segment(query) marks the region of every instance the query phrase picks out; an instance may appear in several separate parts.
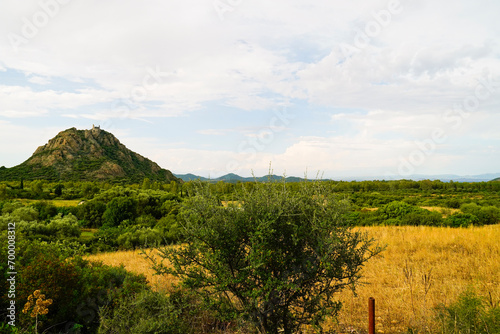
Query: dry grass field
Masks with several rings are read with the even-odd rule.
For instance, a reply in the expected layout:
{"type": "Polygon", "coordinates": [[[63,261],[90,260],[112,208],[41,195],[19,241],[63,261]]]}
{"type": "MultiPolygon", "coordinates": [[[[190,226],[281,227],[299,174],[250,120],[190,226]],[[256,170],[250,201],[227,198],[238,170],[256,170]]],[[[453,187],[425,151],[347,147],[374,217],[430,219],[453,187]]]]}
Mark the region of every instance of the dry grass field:
{"type": "MultiPolygon", "coordinates": [[[[433,318],[433,310],[438,304],[454,302],[463,291],[470,287],[474,288],[479,295],[485,298],[493,305],[500,305],[500,225],[491,226],[460,229],[429,227],[369,227],[361,229],[386,247],[382,255],[369,261],[363,271],[362,285],[358,287],[356,296],[350,291],[344,291],[339,296],[344,305],[337,324],[332,321],[328,326],[341,333],[365,333],[367,328],[368,298],[373,296],[376,301],[377,333],[408,333],[408,329],[412,328],[414,333],[439,333],[439,326],[433,318]]],[[[168,289],[172,281],[171,277],[154,277],[149,262],[139,255],[140,251],[129,251],[100,254],[89,256],[90,260],[98,260],[110,265],[124,265],[128,270],[146,275],[151,285],[158,289],[168,289]]]]}
{"type": "MultiPolygon", "coordinates": [[[[123,265],[128,271],[139,274],[144,274],[146,277],[150,285],[156,290],[168,290],[173,282],[175,282],[175,277],[154,275],[154,270],[150,268],[152,265],[150,261],[146,259],[141,250],[136,250],[134,251],[120,251],[107,253],[103,253],[87,256],[86,259],[93,261],[99,261],[107,265],[114,266],[119,266],[123,265]]],[[[147,252],[153,252],[148,250],[147,252]]],[[[159,259],[161,258],[157,257],[155,258],[159,259]]]]}

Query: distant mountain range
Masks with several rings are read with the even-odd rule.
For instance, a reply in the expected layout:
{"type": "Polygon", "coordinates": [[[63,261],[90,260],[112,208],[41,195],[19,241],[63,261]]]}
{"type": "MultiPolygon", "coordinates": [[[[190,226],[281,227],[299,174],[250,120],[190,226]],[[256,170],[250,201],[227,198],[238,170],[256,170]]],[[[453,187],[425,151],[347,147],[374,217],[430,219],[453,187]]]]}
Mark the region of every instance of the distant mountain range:
{"type": "MultiPolygon", "coordinates": [[[[418,174],[414,175],[404,176],[393,175],[389,176],[378,176],[356,177],[345,177],[333,178],[330,180],[345,181],[357,181],[380,180],[393,180],[408,179],[417,181],[422,180],[439,180],[443,182],[447,182],[451,181],[458,182],[477,182],[500,181],[500,173],[496,173],[492,174],[469,175],[463,176],[451,174],[435,175],[422,175],[418,174]]],[[[217,178],[208,178],[191,174],[173,174],[184,181],[200,180],[216,182],[221,181],[237,183],[235,182],[266,181],[270,178],[273,180],[282,180],[282,176],[270,175],[259,177],[244,177],[231,173],[230,173],[217,178]]],[[[296,182],[303,181],[303,178],[295,177],[286,177],[286,182],[296,182]]]]}
{"type": "MultiPolygon", "coordinates": [[[[208,181],[216,182],[221,181],[233,183],[240,182],[246,182],[257,181],[259,182],[271,180],[275,181],[284,179],[283,177],[275,175],[268,175],[260,177],[244,177],[231,173],[222,176],[214,179],[198,176],[193,174],[173,174],[184,181],[191,181],[195,180],[208,181]]],[[[298,182],[304,180],[304,179],[297,177],[286,177],[286,182],[298,182]]]]}
{"type": "Polygon", "coordinates": [[[109,181],[142,182],[145,177],[155,181],[181,181],[168,170],[162,168],[154,162],[128,149],[112,134],[97,127],[87,130],[79,130],[71,128],[59,133],[46,144],[38,148],[29,159],[17,166],[10,168],[0,167],[0,180],[26,180],[43,179],[55,181],[92,181],[96,180],[109,181]]]}
{"type": "MultiPolygon", "coordinates": [[[[209,180],[215,182],[222,181],[235,183],[239,182],[277,180],[282,180],[282,176],[270,175],[259,177],[243,177],[232,173],[213,179],[206,178],[192,174],[183,174],[175,175],[168,170],[162,168],[156,163],[128,149],[112,134],[96,126],[89,130],[79,130],[71,128],[59,133],[46,144],[38,148],[29,159],[17,166],[10,168],[0,167],[0,181],[42,179],[56,181],[112,181],[136,183],[142,182],[146,178],[155,181],[169,182],[174,181],[209,180]]],[[[500,173],[491,174],[471,175],[462,176],[449,174],[445,175],[376,176],[362,177],[347,177],[331,178],[335,180],[353,181],[374,180],[395,180],[402,179],[423,180],[427,179],[432,180],[468,182],[500,181],[500,173]]],[[[286,182],[296,182],[304,180],[303,177],[286,177],[286,182]]]]}

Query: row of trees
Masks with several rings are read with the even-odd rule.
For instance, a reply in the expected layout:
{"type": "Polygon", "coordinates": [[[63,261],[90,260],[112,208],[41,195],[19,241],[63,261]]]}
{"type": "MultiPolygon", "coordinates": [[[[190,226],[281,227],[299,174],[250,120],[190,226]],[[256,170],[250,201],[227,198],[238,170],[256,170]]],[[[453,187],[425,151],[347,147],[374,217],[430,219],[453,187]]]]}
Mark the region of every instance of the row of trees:
{"type": "MultiPolygon", "coordinates": [[[[178,216],[182,206],[182,202],[196,195],[196,181],[180,185],[173,183],[161,185],[173,191],[155,189],[147,178],[141,185],[116,186],[106,183],[45,183],[41,181],[24,182],[23,189],[15,189],[31,192],[35,190],[45,194],[53,194],[53,190],[65,194],[79,194],[79,205],[75,207],[56,207],[48,201],[35,201],[28,205],[23,205],[18,201],[0,200],[0,205],[5,221],[9,219],[21,222],[19,226],[27,238],[47,241],[65,239],[70,239],[83,243],[93,251],[100,251],[121,248],[129,249],[139,247],[145,243],[169,243],[182,241],[178,216]],[[91,236],[88,232],[81,238],[79,232],[81,228],[94,229],[91,236]]],[[[320,182],[303,182],[287,183],[283,186],[291,193],[300,193],[302,188],[319,183],[327,194],[336,194],[349,200],[351,204],[350,223],[357,225],[409,225],[460,226],[493,224],[499,221],[500,194],[493,192],[477,194],[408,192],[401,191],[341,192],[337,184],[329,181],[320,182]],[[461,211],[451,215],[452,211],[434,212],[419,208],[424,206],[458,209],[461,211]],[[388,215],[384,213],[398,207],[398,215],[388,215]]],[[[215,183],[205,182],[205,186],[221,205],[223,201],[231,201],[243,189],[248,192],[258,188],[260,183],[252,182],[231,184],[222,182],[215,183]]],[[[342,181],[343,185],[356,183],[342,181]]],[[[402,181],[380,182],[393,183],[402,181]]],[[[376,180],[370,184],[378,184],[376,180]]],[[[3,184],[5,190],[7,185],[3,184]]]]}
{"type": "MultiPolygon", "coordinates": [[[[411,180],[375,181],[329,181],[323,181],[332,192],[356,193],[389,192],[395,194],[403,195],[411,193],[431,194],[441,194],[448,195],[454,193],[498,193],[500,189],[500,182],[444,182],[437,180],[432,181],[428,180],[416,181],[411,180]]],[[[79,199],[83,198],[90,199],[102,190],[106,190],[118,185],[110,182],[78,182],[74,181],[64,182],[51,182],[43,180],[27,181],[20,180],[19,182],[0,181],[0,200],[12,198],[51,199],[59,198],[64,199],[79,199]]],[[[173,181],[167,182],[152,181],[146,177],[141,184],[119,184],[134,189],[167,191],[183,197],[194,193],[194,188],[197,181],[191,181],[179,183],[173,181]]],[[[239,182],[235,183],[221,181],[210,183],[211,190],[223,197],[230,195],[239,187],[244,186],[249,189],[259,182],[239,182]]],[[[291,190],[298,190],[300,182],[287,183],[291,190]]]]}

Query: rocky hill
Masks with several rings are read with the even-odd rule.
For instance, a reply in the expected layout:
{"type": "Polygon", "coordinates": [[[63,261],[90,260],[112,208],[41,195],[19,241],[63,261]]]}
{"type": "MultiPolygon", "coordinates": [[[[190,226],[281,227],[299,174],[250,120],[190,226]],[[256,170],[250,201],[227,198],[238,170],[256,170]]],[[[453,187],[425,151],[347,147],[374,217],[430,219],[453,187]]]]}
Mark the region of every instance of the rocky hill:
{"type": "Polygon", "coordinates": [[[112,134],[94,126],[91,130],[79,130],[72,128],[59,133],[45,145],[38,148],[29,159],[17,166],[10,168],[0,168],[0,180],[18,180],[22,178],[26,180],[38,179],[57,180],[113,180],[133,182],[140,182],[146,177],[151,180],[168,182],[173,181],[181,181],[168,170],[163,169],[152,161],[128,149],[112,134]]]}

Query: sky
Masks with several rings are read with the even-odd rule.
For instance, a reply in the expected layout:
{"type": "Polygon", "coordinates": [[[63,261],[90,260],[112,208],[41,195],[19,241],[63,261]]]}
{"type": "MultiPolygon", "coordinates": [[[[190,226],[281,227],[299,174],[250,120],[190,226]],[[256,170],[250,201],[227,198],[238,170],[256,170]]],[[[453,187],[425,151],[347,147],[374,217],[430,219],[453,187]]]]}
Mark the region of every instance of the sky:
{"type": "Polygon", "coordinates": [[[271,170],[277,175],[335,178],[370,175],[400,178],[415,174],[447,174],[468,175],[500,172],[500,2],[495,0],[363,0],[343,1],[321,0],[162,0],[38,0],[0,0],[0,166],[12,167],[28,159],[35,150],[59,132],[69,128],[90,129],[93,124],[112,133],[127,147],[177,174],[191,173],[213,178],[230,173],[261,176],[271,170]]]}

